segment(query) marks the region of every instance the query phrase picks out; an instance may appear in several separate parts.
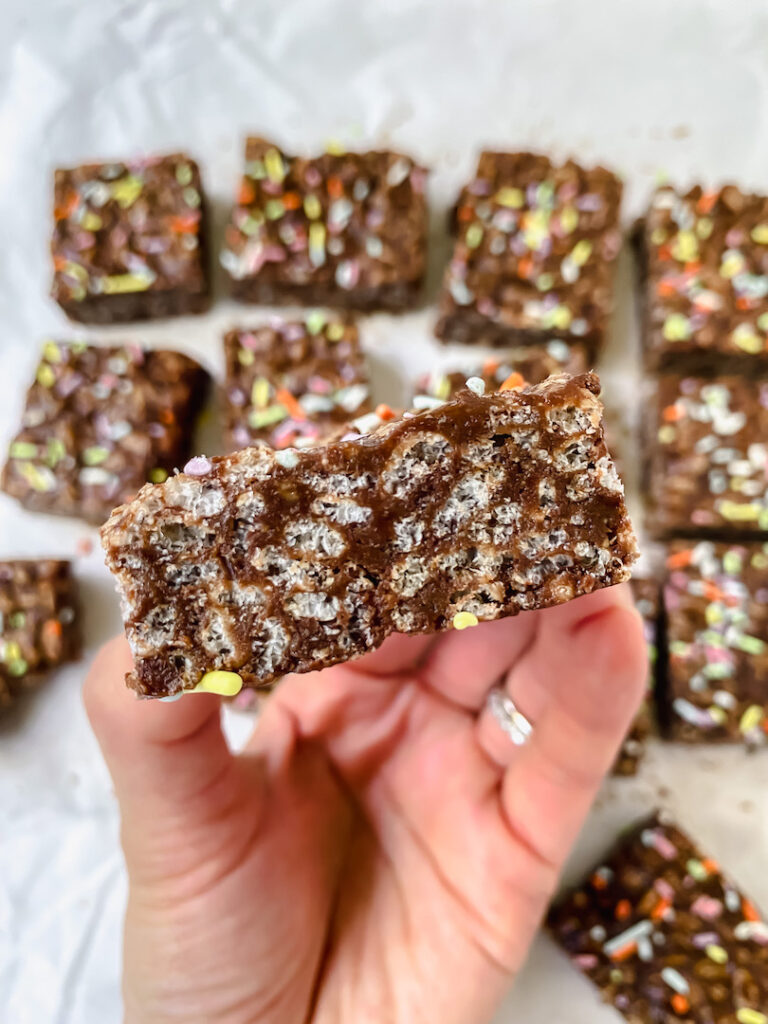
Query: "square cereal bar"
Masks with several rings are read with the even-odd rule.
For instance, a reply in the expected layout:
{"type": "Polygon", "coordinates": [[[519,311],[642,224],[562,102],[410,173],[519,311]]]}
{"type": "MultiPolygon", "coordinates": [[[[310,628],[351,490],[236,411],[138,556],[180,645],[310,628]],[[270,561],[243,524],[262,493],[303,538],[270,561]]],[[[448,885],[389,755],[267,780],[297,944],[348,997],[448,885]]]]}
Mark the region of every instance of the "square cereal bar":
{"type": "Polygon", "coordinates": [[[128,682],[143,696],[167,696],[185,689],[220,687],[231,695],[243,685],[261,688],[287,672],[306,672],[353,658],[379,646],[391,631],[416,634],[469,626],[530,609],[549,606],[627,579],[637,551],[619,482],[603,441],[598,377],[561,375],[530,388],[479,395],[468,387],[438,409],[403,416],[361,436],[307,448],[276,451],[259,444],[219,458],[193,460],[184,473],[140,492],[133,502],[116,510],[101,531],[108,566],[116,578],[136,667],[128,682]]]}
{"type": "Polygon", "coordinates": [[[327,317],[319,312],[312,312],[302,321],[273,320],[252,329],[234,329],[225,334],[224,343],[226,364],[225,411],[227,445],[231,451],[262,441],[275,448],[304,447],[320,441],[350,420],[370,410],[368,377],[356,327],[352,322],[327,317]]]}
{"type": "Polygon", "coordinates": [[[367,310],[378,309],[401,310],[415,304],[425,272],[427,234],[426,171],[409,157],[394,152],[326,153],[316,158],[292,157],[265,139],[253,137],[246,140],[245,172],[220,259],[230,278],[233,297],[248,302],[274,304],[295,302],[367,310]]]}
{"type": "Polygon", "coordinates": [[[698,186],[683,194],[668,185],[656,191],[646,215],[635,235],[641,281],[646,362],[650,369],[694,373],[707,369],[729,372],[750,372],[768,369],[768,196],[745,194],[731,184],[718,190],[706,191],[698,186]]]}
{"type": "Polygon", "coordinates": [[[742,377],[722,377],[716,380],[664,374],[657,379],[655,424],[645,439],[647,481],[652,529],[659,535],[761,536],[768,533],[768,382],[742,377]]]}
{"type": "Polygon", "coordinates": [[[530,384],[537,384],[552,374],[566,372],[574,375],[585,372],[588,366],[587,354],[584,346],[577,344],[570,345],[556,338],[540,346],[524,346],[501,353],[495,358],[486,359],[482,364],[468,364],[462,369],[438,371],[425,375],[417,381],[413,408],[426,408],[437,402],[447,400],[465,385],[467,379],[471,377],[481,377],[488,392],[497,390],[512,377],[515,383],[524,381],[530,384]]]}
{"type": "Polygon", "coordinates": [[[643,620],[644,632],[648,654],[648,671],[647,694],[634,720],[632,727],[621,748],[613,769],[613,774],[621,776],[631,776],[637,773],[639,763],[643,756],[646,741],[653,728],[653,717],[652,705],[658,656],[658,637],[660,602],[660,587],[657,581],[650,578],[632,577],[631,584],[635,605],[643,620]]]}
{"type": "Polygon", "coordinates": [[[183,465],[189,452],[194,421],[205,395],[209,375],[195,361],[175,351],[145,350],[135,344],[113,347],[47,341],[34,381],[27,394],[21,428],[11,443],[0,483],[1,488],[32,510],[79,516],[97,524],[104,521],[112,509],[132,496],[147,480],[162,481],[174,467],[183,465]]]}
{"type": "Polygon", "coordinates": [[[751,902],[723,874],[715,861],[698,850],[691,840],[663,814],[640,824],[619,842],[614,851],[581,886],[557,903],[550,911],[547,924],[553,936],[569,955],[572,963],[599,987],[604,1001],[620,1011],[631,1024],[768,1024],[768,925],[751,902]]]}
{"type": "Polygon", "coordinates": [[[69,562],[45,559],[0,561],[0,711],[11,704],[19,693],[35,684],[43,672],[78,657],[80,648],[80,638],[76,589],[69,562]]]}
{"type": "Polygon", "coordinates": [[[544,342],[553,337],[584,342],[594,354],[602,345],[613,303],[613,265],[621,245],[619,218],[622,184],[614,174],[601,167],[586,169],[571,161],[557,166],[544,156],[527,153],[482,152],[474,179],[463,189],[456,207],[457,241],[445,276],[436,333],[441,340],[504,345],[544,342]]]}
{"type": "Polygon", "coordinates": [[[663,597],[668,656],[660,687],[660,714],[663,731],[669,738],[687,742],[742,742],[750,746],[765,744],[768,739],[768,544],[732,544],[703,542],[676,543],[669,551],[663,597]]]}
{"type": "Polygon", "coordinates": [[[197,164],[183,153],[128,161],[87,165],[54,172],[54,226],[51,247],[54,269],[52,296],[71,319],[86,323],[105,324],[204,312],[209,306],[209,272],[206,248],[207,226],[200,173],[197,164]]]}

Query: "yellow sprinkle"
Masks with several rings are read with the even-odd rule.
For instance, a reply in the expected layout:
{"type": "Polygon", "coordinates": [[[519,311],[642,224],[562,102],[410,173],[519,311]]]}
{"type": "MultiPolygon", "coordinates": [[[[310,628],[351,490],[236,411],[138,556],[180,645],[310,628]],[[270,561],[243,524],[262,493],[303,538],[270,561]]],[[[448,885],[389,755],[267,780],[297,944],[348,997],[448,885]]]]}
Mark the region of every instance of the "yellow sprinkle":
{"type": "Polygon", "coordinates": [[[114,183],[111,188],[111,195],[119,204],[123,209],[127,209],[137,200],[143,189],[143,184],[141,180],[129,173],[114,183]]]}
{"type": "Polygon", "coordinates": [[[707,217],[702,217],[697,221],[695,230],[699,238],[706,239],[711,236],[714,226],[713,221],[707,217]]]}
{"type": "Polygon", "coordinates": [[[728,953],[723,947],[715,944],[710,944],[705,947],[706,955],[715,962],[719,964],[727,963],[728,959],[728,953]]]}
{"type": "Polygon", "coordinates": [[[671,252],[674,259],[680,262],[691,262],[697,259],[699,255],[698,240],[695,234],[690,231],[680,231],[676,238],[673,242],[671,248],[671,252]]]}
{"type": "Polygon", "coordinates": [[[50,363],[59,364],[62,360],[62,353],[60,348],[54,341],[47,341],[43,347],[43,358],[50,363]]]}
{"type": "Polygon", "coordinates": [[[158,484],[163,482],[167,479],[168,475],[167,471],[164,468],[158,467],[150,470],[149,474],[149,478],[152,483],[158,484]]]}
{"type": "Polygon", "coordinates": [[[475,614],[467,612],[460,612],[454,615],[452,622],[453,627],[458,630],[462,630],[477,625],[479,621],[475,614]]]}
{"type": "Polygon", "coordinates": [[[587,262],[592,251],[592,243],[582,238],[574,247],[571,253],[571,259],[578,267],[583,265],[587,262]]]}
{"type": "Polygon", "coordinates": [[[740,720],[739,726],[741,733],[748,733],[760,725],[763,719],[763,708],[758,705],[752,705],[745,710],[740,720]]]}
{"type": "Polygon", "coordinates": [[[574,231],[578,225],[579,221],[579,215],[574,206],[569,205],[564,207],[560,215],[560,224],[562,228],[566,233],[570,233],[574,231]]]}
{"type": "Polygon", "coordinates": [[[325,147],[326,152],[331,155],[339,156],[345,154],[346,150],[340,140],[333,138],[327,140],[325,147]]]}
{"type": "Polygon", "coordinates": [[[270,148],[265,154],[264,159],[264,164],[267,175],[271,181],[278,184],[282,182],[285,176],[285,172],[282,158],[278,150],[274,148],[270,148]]]}
{"type": "Polygon", "coordinates": [[[676,439],[676,428],[670,424],[665,424],[659,428],[657,436],[660,443],[665,444],[670,444],[676,439]]]}
{"type": "Polygon", "coordinates": [[[81,220],[81,225],[85,231],[98,231],[103,225],[102,218],[98,215],[91,211],[86,211],[81,220]]]}
{"type": "Polygon", "coordinates": [[[251,402],[254,407],[259,408],[266,408],[269,403],[270,393],[270,385],[268,380],[263,377],[257,377],[253,383],[251,391],[251,402]]]}
{"type": "Polygon", "coordinates": [[[341,340],[344,334],[344,325],[340,322],[336,321],[329,324],[326,330],[326,334],[329,340],[335,342],[341,340]]]}
{"type": "Polygon", "coordinates": [[[49,388],[53,386],[56,380],[55,374],[49,365],[42,363],[39,367],[36,375],[38,383],[45,387],[49,388]]]}
{"type": "Polygon", "coordinates": [[[761,510],[760,506],[756,504],[741,504],[728,500],[724,500],[718,504],[717,511],[726,519],[730,521],[750,521],[757,520],[760,514],[761,510]]]}
{"type": "Polygon", "coordinates": [[[303,204],[305,215],[311,220],[316,220],[322,215],[322,206],[317,196],[313,194],[308,194],[305,198],[303,204]]]}
{"type": "Polygon", "coordinates": [[[739,1024],[768,1024],[768,1017],[761,1011],[744,1007],[736,1010],[736,1019],[739,1024]]]}
{"type": "Polygon", "coordinates": [[[126,273],[122,274],[106,276],[101,279],[101,286],[103,294],[119,294],[146,291],[150,286],[153,280],[147,275],[142,275],[131,273],[126,273]]]}
{"type": "Polygon", "coordinates": [[[519,188],[509,187],[501,187],[494,197],[495,201],[500,205],[511,208],[518,208],[522,207],[524,198],[523,193],[519,188]]]}
{"type": "Polygon", "coordinates": [[[768,245],[768,223],[762,223],[754,227],[751,232],[751,236],[752,240],[759,244],[768,245]]]}
{"type": "Polygon", "coordinates": [[[212,671],[205,674],[194,688],[193,692],[208,692],[226,696],[234,696],[242,690],[243,683],[242,679],[237,673],[224,671],[212,671]]]}

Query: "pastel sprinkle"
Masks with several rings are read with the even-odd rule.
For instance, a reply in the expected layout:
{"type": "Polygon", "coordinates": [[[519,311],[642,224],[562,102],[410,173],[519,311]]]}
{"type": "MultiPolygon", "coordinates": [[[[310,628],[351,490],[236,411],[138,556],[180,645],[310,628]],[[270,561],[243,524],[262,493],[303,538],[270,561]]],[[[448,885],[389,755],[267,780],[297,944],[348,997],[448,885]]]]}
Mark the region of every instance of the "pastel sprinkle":
{"type": "Polygon", "coordinates": [[[264,156],[264,165],[268,178],[273,182],[277,184],[281,183],[285,176],[285,171],[282,158],[278,150],[274,148],[269,148],[264,156]]]}
{"type": "Polygon", "coordinates": [[[485,383],[483,379],[473,375],[466,380],[466,387],[479,396],[483,396],[485,392],[485,383]]]}
{"type": "Polygon", "coordinates": [[[470,248],[477,248],[480,244],[482,240],[484,232],[480,224],[474,223],[467,228],[465,239],[466,245],[470,248]]]}
{"type": "Polygon", "coordinates": [[[205,692],[217,694],[224,696],[233,696],[240,692],[243,686],[243,681],[239,674],[226,671],[211,671],[204,675],[194,688],[192,692],[205,692]]]}
{"type": "Polygon", "coordinates": [[[276,451],[274,457],[276,462],[284,468],[290,469],[295,467],[298,463],[299,459],[298,454],[292,449],[288,448],[282,450],[276,451]]]}
{"type": "Polygon", "coordinates": [[[43,362],[38,368],[36,376],[37,381],[41,386],[49,388],[53,386],[56,380],[56,376],[54,371],[50,366],[43,362]]]}
{"type": "Polygon", "coordinates": [[[705,947],[705,952],[708,957],[716,963],[723,964],[728,961],[728,953],[722,946],[715,944],[710,944],[705,947]]]}
{"type": "Polygon", "coordinates": [[[688,318],[681,314],[675,313],[669,315],[665,320],[662,330],[663,337],[667,340],[674,341],[688,340],[691,335],[691,327],[688,318]]]}
{"type": "Polygon", "coordinates": [[[454,615],[452,623],[454,629],[461,630],[478,625],[479,621],[475,614],[468,612],[459,612],[454,615]]]}
{"type": "Polygon", "coordinates": [[[752,240],[759,244],[768,245],[768,223],[763,223],[755,226],[750,233],[752,240]]]}
{"type": "Polygon", "coordinates": [[[768,1016],[758,1010],[744,1007],[736,1010],[736,1019],[739,1024],[768,1024],[768,1016]]]}
{"type": "Polygon", "coordinates": [[[163,468],[157,467],[150,470],[149,475],[149,480],[153,483],[157,484],[162,483],[168,478],[168,472],[163,468]]]}
{"type": "Polygon", "coordinates": [[[263,377],[257,377],[253,383],[251,391],[251,403],[257,408],[264,408],[268,405],[270,394],[270,385],[268,379],[263,377]]]}
{"type": "Polygon", "coordinates": [[[9,452],[11,458],[18,459],[33,459],[37,457],[38,451],[37,445],[29,442],[15,442],[10,445],[9,452]]]}
{"type": "Polygon", "coordinates": [[[121,294],[145,291],[150,287],[155,275],[130,273],[124,274],[106,276],[100,279],[101,291],[105,294],[121,294]]]}
{"type": "Polygon", "coordinates": [[[760,725],[764,717],[764,711],[762,707],[758,705],[750,705],[744,712],[741,717],[739,724],[740,731],[745,734],[751,732],[760,725]]]}
{"type": "Polygon", "coordinates": [[[682,995],[688,995],[690,991],[689,984],[680,972],[670,967],[666,967],[661,970],[660,974],[663,981],[672,989],[682,995]]]}
{"type": "Polygon", "coordinates": [[[523,193],[519,188],[511,187],[504,187],[499,189],[494,198],[497,203],[502,206],[517,209],[522,207],[524,199],[523,193]]]}
{"type": "Polygon", "coordinates": [[[187,474],[193,476],[203,476],[210,472],[213,467],[212,462],[204,456],[195,456],[188,461],[184,467],[183,471],[187,474]]]}

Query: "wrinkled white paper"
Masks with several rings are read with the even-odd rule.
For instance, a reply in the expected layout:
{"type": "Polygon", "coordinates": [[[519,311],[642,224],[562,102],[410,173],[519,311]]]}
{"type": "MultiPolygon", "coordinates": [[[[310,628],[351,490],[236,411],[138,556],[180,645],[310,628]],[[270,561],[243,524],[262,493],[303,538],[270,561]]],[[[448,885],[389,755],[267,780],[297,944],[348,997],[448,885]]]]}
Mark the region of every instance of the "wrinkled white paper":
{"type": "MultiPolygon", "coordinates": [[[[389,144],[406,149],[435,169],[429,186],[433,210],[432,294],[446,255],[445,210],[482,144],[535,148],[607,163],[626,175],[626,222],[639,212],[659,170],[677,182],[732,179],[767,190],[768,11],[761,1],[720,4],[698,0],[541,0],[531,4],[481,0],[266,0],[4,0],[0,49],[0,447],[12,434],[39,345],[45,335],[129,339],[180,346],[220,373],[219,334],[232,322],[261,315],[220,300],[208,317],[86,333],[73,330],[47,296],[51,169],[85,159],[187,149],[200,159],[219,223],[236,185],[244,133],[254,129],[300,151],[313,152],[333,137],[352,147],[389,144]]],[[[80,705],[79,686],[93,651],[120,626],[111,586],[97,550],[77,560],[86,604],[87,653],[83,664],[63,670],[0,727],[0,1020],[5,1024],[95,1024],[119,1019],[119,935],[125,888],[117,839],[118,820],[110,785],[80,705]]],[[[608,781],[568,871],[573,878],[601,853],[620,826],[659,803],[667,805],[757,900],[768,906],[768,755],[747,756],[740,750],[682,749],[654,744],[638,779],[608,781]]],[[[609,1024],[617,1018],[543,937],[497,1021],[609,1024]]],[[[363,327],[380,400],[399,402],[409,379],[446,356],[429,337],[434,312],[429,309],[401,318],[374,316],[363,327]]],[[[74,556],[77,542],[96,533],[73,520],[25,514],[8,498],[0,497],[0,554],[74,556]]],[[[630,260],[621,258],[621,296],[604,378],[607,399],[631,421],[638,380],[630,260]]],[[[244,734],[241,715],[230,727],[244,734]]]]}

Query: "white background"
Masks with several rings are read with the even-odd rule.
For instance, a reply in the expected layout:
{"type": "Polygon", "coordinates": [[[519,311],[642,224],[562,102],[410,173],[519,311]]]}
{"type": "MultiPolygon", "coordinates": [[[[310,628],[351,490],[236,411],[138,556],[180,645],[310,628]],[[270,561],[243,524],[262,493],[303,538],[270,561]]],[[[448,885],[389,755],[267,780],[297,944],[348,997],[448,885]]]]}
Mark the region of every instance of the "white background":
{"type": "MultiPolygon", "coordinates": [[[[0,24],[0,446],[11,437],[42,338],[77,336],[47,296],[52,167],[87,159],[186,148],[200,160],[219,225],[240,172],[242,137],[251,129],[308,153],[335,137],[352,147],[392,144],[432,165],[433,246],[431,299],[446,253],[444,211],[482,144],[535,148],[610,164],[626,177],[625,223],[639,212],[659,171],[677,182],[733,180],[768,190],[768,10],[763,2],[674,0],[539,0],[528,4],[489,0],[435,0],[434,4],[389,0],[274,0],[258,3],[205,0],[2,0],[0,24]]],[[[77,562],[86,604],[86,660],[62,672],[0,725],[0,1020],[5,1024],[101,1024],[119,1019],[119,932],[124,890],[115,807],[108,780],[80,706],[79,688],[89,657],[120,624],[111,588],[97,550],[77,562]]],[[[768,752],[749,757],[740,749],[679,748],[654,744],[638,779],[608,781],[568,870],[573,878],[600,855],[620,826],[657,804],[666,805],[754,897],[768,907],[768,752]]],[[[498,1022],[597,1024],[619,1021],[546,939],[541,937],[498,1022]]],[[[363,326],[380,400],[401,401],[407,376],[430,367],[438,349],[429,337],[434,312],[428,308],[405,318],[374,317],[363,326]]],[[[0,554],[74,556],[77,542],[96,534],[76,521],[26,514],[4,496],[0,500],[0,554]]],[[[180,346],[220,373],[219,337],[224,326],[261,315],[220,301],[209,316],[93,334],[180,346]]],[[[620,298],[605,378],[607,400],[629,415],[637,365],[629,257],[622,256],[619,271],[620,298]]],[[[246,720],[239,716],[229,725],[242,736],[246,720]]]]}

